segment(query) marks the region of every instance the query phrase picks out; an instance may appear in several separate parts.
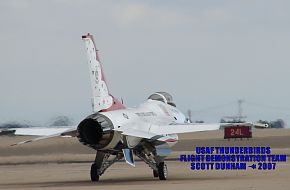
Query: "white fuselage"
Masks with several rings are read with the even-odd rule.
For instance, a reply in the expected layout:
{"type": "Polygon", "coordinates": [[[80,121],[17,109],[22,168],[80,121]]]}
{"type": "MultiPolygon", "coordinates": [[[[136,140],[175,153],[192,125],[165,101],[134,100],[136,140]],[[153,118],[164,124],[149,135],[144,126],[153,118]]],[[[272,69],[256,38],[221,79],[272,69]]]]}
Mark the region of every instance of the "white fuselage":
{"type": "MultiPolygon", "coordinates": [[[[162,126],[167,125],[174,123],[178,123],[182,124],[185,123],[185,118],[184,114],[174,107],[166,104],[162,102],[149,99],[144,103],[136,107],[100,113],[111,119],[115,129],[120,128],[128,128],[128,130],[137,131],[141,131],[151,133],[150,129],[152,125],[162,126]]],[[[163,134],[169,139],[166,144],[170,147],[177,143],[178,139],[177,134],[163,134]]],[[[127,141],[129,147],[133,148],[135,146],[140,142],[141,138],[135,137],[126,136],[127,141]]]]}

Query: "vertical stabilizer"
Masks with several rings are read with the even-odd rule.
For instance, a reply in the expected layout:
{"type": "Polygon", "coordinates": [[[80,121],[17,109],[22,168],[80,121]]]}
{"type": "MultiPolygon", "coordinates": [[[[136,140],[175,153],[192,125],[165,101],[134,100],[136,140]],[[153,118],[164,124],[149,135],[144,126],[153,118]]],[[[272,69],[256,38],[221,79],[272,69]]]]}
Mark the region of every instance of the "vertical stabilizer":
{"type": "Polygon", "coordinates": [[[88,34],[83,36],[82,37],[82,38],[85,44],[87,54],[89,69],[91,83],[92,93],[93,93],[92,100],[92,104],[93,112],[98,112],[104,110],[111,110],[123,108],[122,103],[120,106],[119,103],[110,93],[107,86],[98,54],[98,51],[95,46],[94,40],[92,35],[88,34]],[[113,104],[118,104],[116,105],[113,104]]]}

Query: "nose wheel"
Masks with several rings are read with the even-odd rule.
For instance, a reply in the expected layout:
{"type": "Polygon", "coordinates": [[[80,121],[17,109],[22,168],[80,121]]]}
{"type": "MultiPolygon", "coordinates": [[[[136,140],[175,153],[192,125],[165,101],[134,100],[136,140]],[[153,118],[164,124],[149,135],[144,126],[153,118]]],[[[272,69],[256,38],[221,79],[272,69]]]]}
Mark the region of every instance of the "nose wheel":
{"type": "Polygon", "coordinates": [[[168,172],[166,164],[163,162],[159,163],[157,166],[158,172],[158,176],[160,180],[166,180],[168,176],[168,172]]]}

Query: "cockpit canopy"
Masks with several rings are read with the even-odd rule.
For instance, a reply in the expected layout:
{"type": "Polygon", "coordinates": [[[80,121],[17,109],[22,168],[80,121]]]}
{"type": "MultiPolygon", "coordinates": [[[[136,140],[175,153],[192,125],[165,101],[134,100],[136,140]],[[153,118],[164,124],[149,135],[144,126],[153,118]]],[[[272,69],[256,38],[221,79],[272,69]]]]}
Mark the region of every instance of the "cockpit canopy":
{"type": "Polygon", "coordinates": [[[159,101],[163,102],[172,106],[176,107],[175,103],[173,103],[173,99],[171,95],[169,93],[165,92],[157,92],[153,94],[148,97],[148,99],[159,101]]]}

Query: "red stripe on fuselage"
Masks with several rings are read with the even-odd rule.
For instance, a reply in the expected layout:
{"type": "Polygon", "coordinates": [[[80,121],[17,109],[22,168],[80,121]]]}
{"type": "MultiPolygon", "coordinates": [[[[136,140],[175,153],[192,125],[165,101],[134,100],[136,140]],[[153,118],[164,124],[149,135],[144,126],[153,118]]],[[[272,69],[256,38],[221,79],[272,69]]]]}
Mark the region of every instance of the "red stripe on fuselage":
{"type": "Polygon", "coordinates": [[[177,140],[175,139],[169,139],[165,140],[165,142],[177,142],[177,140]]]}

